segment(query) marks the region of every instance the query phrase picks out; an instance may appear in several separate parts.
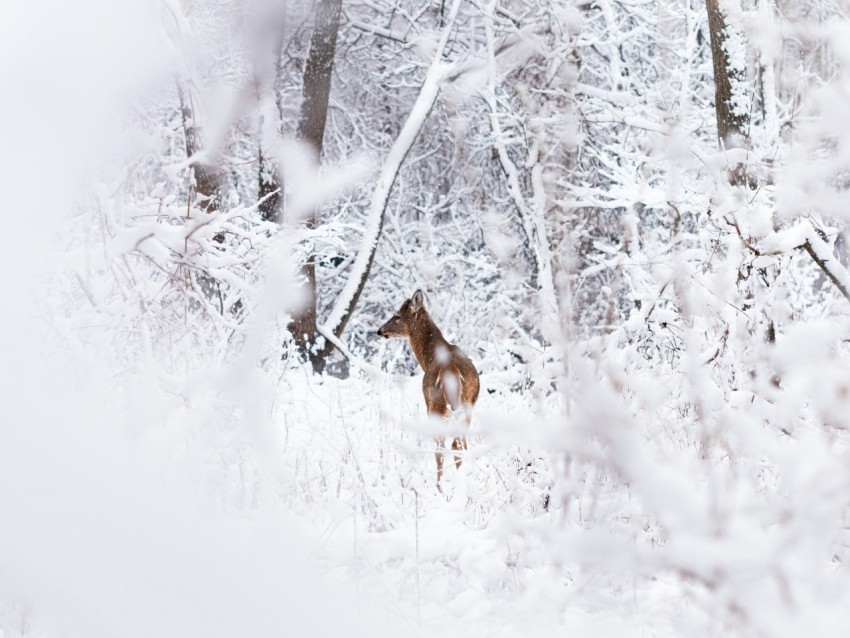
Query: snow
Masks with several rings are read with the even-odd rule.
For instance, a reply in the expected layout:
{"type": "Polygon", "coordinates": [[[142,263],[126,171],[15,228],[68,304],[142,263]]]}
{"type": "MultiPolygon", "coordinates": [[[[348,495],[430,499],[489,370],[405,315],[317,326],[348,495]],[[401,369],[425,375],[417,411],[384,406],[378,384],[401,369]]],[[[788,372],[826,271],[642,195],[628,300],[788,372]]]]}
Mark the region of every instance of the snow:
{"type": "Polygon", "coordinates": [[[6,426],[6,444],[0,454],[4,489],[0,491],[0,507],[5,513],[0,539],[3,543],[0,622],[11,635],[30,633],[72,635],[187,635],[230,636],[244,631],[252,635],[274,635],[284,626],[300,631],[347,632],[358,636],[357,627],[366,627],[344,595],[336,596],[314,575],[314,568],[305,558],[311,546],[306,527],[278,508],[258,507],[251,517],[224,515],[210,498],[200,497],[198,481],[211,461],[203,444],[183,445],[165,423],[202,425],[191,405],[169,397],[159,383],[138,383],[136,392],[123,392],[95,370],[85,370],[88,382],[101,384],[101,392],[73,386],[58,357],[50,374],[22,364],[6,426]],[[127,413],[128,401],[148,400],[143,413],[127,413]],[[35,392],[49,390],[52,403],[34,403],[35,392]],[[16,617],[9,604],[23,605],[32,619],[16,617]],[[338,605],[334,617],[319,613],[328,604],[338,605]],[[28,374],[39,374],[38,385],[28,374]]]}
{"type": "Polygon", "coordinates": [[[464,636],[845,636],[850,622],[850,330],[844,238],[850,141],[841,125],[846,108],[847,18],[826,5],[801,5],[815,17],[752,14],[731,8],[730,62],[761,58],[767,98],[752,108],[750,146],[717,153],[704,5],[603,2],[572,9],[516,0],[509,10],[456,0],[444,15],[428,3],[347,3],[321,168],[284,139],[296,118],[309,15],[292,3],[111,3],[94,0],[87,9],[3,8],[4,125],[0,338],[0,636],[464,636]],[[406,344],[379,340],[369,331],[419,285],[427,288],[429,310],[446,336],[469,354],[481,373],[482,392],[468,433],[463,420],[428,419],[418,370],[406,344]],[[217,213],[207,214],[190,201],[174,69],[202,104],[195,116],[217,142],[230,189],[217,213]],[[349,363],[318,376],[292,356],[287,313],[303,299],[292,276],[308,257],[316,257],[320,331],[349,363]],[[257,149],[277,153],[284,170],[286,226],[263,222],[257,212],[257,149]],[[470,440],[459,470],[448,456],[441,493],[436,489],[436,438],[464,434],[470,440]],[[728,168],[741,161],[760,180],[756,188],[729,184],[728,168]],[[366,275],[363,297],[341,337],[334,334],[366,275]],[[284,27],[281,64],[262,55],[284,27]],[[384,158],[373,184],[360,157],[384,158]],[[299,216],[322,208],[310,232],[298,227],[299,216]],[[263,98],[247,89],[263,73],[263,98]]]}
{"type": "MultiPolygon", "coordinates": [[[[2,479],[28,488],[0,492],[0,507],[13,514],[2,530],[6,601],[0,615],[14,631],[14,604],[31,608],[37,635],[54,621],[65,633],[111,631],[134,633],[232,635],[233,630],[273,636],[279,627],[368,635],[375,629],[420,635],[529,635],[556,635],[568,628],[614,634],[673,636],[708,623],[698,600],[717,588],[755,614],[752,623],[777,635],[794,635],[796,625],[769,614],[779,595],[763,574],[781,566],[802,579],[793,589],[805,597],[812,568],[797,560],[831,542],[829,534],[810,535],[833,518],[846,484],[834,464],[801,463],[801,458],[828,460],[832,443],[813,430],[782,444],[742,414],[731,413],[755,458],[774,459],[783,487],[796,497],[812,495],[811,505],[792,501],[814,518],[774,519],[773,500],[786,501],[771,480],[760,497],[746,484],[718,492],[711,482],[731,480],[722,467],[701,466],[696,447],[682,446],[689,434],[668,434],[654,442],[645,435],[675,426],[675,406],[659,396],[650,403],[663,422],[633,418],[627,396],[642,386],[632,379],[624,396],[587,376],[575,420],[565,422],[556,396],[541,411],[519,393],[482,396],[470,436],[470,452],[459,472],[449,462],[443,496],[434,487],[433,440],[415,426],[424,417],[419,378],[317,379],[271,369],[237,383],[230,367],[164,378],[155,365],[123,378],[110,377],[101,359],[80,370],[87,386],[69,388],[62,357],[55,356],[48,382],[56,403],[43,406],[8,432],[14,444],[3,448],[2,479]],[[716,536],[713,498],[730,499],[721,511],[732,518],[716,536]],[[70,605],[83,615],[71,623],[63,610],[70,605]],[[557,478],[564,470],[576,482],[558,487],[557,478]]],[[[807,366],[823,366],[823,349],[800,358],[795,343],[812,343],[807,335],[791,335],[780,353],[799,373],[776,362],[790,387],[813,381],[807,366]]],[[[828,349],[829,336],[813,325],[812,331],[828,349]]],[[[19,393],[19,405],[30,407],[29,397],[19,393]]]]}

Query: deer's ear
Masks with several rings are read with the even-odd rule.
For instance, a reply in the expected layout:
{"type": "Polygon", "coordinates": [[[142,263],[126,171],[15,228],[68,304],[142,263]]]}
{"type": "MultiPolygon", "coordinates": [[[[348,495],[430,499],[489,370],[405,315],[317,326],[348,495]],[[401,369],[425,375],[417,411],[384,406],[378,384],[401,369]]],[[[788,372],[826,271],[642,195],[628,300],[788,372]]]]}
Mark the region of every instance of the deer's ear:
{"type": "Polygon", "coordinates": [[[423,307],[424,303],[424,296],[421,289],[415,292],[411,299],[411,310],[415,312],[419,310],[423,307]]]}

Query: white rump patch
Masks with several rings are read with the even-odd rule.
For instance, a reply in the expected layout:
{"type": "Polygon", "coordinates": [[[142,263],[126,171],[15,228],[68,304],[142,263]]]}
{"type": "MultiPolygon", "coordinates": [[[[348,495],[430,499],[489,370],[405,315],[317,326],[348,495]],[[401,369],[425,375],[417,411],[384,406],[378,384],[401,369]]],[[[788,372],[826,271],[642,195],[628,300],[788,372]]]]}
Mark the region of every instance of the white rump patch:
{"type": "Polygon", "coordinates": [[[444,382],[447,393],[447,397],[459,397],[459,380],[456,374],[450,371],[447,371],[444,376],[444,382]]]}

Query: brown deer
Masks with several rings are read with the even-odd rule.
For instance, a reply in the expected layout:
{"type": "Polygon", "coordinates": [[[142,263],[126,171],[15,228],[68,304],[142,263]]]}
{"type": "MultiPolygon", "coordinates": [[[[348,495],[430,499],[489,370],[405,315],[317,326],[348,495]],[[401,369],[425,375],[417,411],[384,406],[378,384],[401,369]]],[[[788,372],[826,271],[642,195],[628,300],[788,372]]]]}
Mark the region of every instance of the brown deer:
{"type": "MultiPolygon", "coordinates": [[[[423,380],[423,393],[428,414],[449,419],[453,413],[463,408],[467,429],[470,425],[473,407],[478,397],[480,387],[479,376],[473,363],[459,347],[448,343],[424,307],[424,297],[421,290],[417,290],[412,297],[404,302],[394,316],[378,329],[377,334],[386,338],[395,337],[407,338],[417,360],[425,373],[423,380]]],[[[436,454],[437,474],[437,488],[441,491],[440,485],[443,469],[443,451],[446,439],[440,436],[436,440],[438,447],[436,454]]],[[[466,436],[453,438],[452,449],[456,451],[467,450],[466,436]]],[[[460,468],[462,459],[459,455],[455,455],[456,468],[460,468]]]]}

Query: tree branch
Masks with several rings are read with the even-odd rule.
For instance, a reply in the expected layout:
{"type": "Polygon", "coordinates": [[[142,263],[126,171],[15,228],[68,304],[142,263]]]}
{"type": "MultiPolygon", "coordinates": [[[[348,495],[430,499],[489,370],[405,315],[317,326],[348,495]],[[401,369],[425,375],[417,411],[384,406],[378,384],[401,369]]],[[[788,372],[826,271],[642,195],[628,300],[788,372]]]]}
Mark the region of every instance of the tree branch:
{"type": "Polygon", "coordinates": [[[845,298],[850,302],[850,273],[835,257],[829,244],[823,239],[809,221],[804,221],[794,227],[775,233],[761,242],[759,254],[767,256],[785,253],[797,248],[802,248],[806,250],[815,262],[838,289],[845,298]]]}
{"type": "Polygon", "coordinates": [[[850,283],[850,276],[841,264],[837,264],[840,269],[837,273],[835,267],[829,264],[830,261],[835,263],[835,259],[829,260],[822,259],[818,252],[809,240],[802,246],[809,254],[815,262],[835,285],[845,298],[850,302],[850,292],[848,292],[848,283],[850,283]]]}

